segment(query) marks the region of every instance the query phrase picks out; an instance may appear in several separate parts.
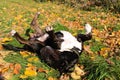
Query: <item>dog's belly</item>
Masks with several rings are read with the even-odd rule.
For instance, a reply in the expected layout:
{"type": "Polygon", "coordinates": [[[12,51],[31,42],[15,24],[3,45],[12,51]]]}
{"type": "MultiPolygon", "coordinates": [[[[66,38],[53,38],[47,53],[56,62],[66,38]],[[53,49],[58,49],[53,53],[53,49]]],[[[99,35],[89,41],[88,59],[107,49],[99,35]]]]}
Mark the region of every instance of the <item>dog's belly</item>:
{"type": "Polygon", "coordinates": [[[70,33],[66,31],[61,31],[61,34],[62,32],[64,36],[60,38],[64,40],[61,44],[61,47],[59,51],[62,51],[60,52],[65,51],[71,51],[71,49],[75,47],[81,50],[82,50],[82,42],[78,42],[78,40],[70,33]]]}

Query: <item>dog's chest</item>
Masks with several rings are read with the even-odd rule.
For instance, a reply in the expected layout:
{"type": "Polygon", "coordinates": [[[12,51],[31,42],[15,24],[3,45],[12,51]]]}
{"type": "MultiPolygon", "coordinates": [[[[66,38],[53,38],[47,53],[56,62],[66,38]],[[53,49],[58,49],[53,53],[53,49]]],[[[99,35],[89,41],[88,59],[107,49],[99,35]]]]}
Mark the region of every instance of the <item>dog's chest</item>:
{"type": "Polygon", "coordinates": [[[71,51],[71,49],[75,47],[79,49],[80,50],[82,50],[82,42],[78,42],[78,40],[70,33],[66,31],[60,31],[63,35],[63,36],[59,38],[63,39],[63,43],[62,41],[60,49],[59,51],[62,51],[60,52],[65,51],[71,51]]]}

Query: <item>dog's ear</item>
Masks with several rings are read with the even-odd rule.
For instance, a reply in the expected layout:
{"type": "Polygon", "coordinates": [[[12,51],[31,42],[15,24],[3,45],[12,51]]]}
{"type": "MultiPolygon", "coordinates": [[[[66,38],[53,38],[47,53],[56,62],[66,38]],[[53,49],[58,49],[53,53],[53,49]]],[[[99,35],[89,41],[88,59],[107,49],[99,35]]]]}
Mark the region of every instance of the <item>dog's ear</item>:
{"type": "Polygon", "coordinates": [[[87,34],[88,34],[92,32],[92,28],[91,25],[87,23],[88,24],[85,24],[86,35],[87,34]]]}
{"type": "Polygon", "coordinates": [[[79,34],[77,35],[77,39],[80,43],[81,41],[84,42],[91,39],[92,37],[92,29],[91,25],[87,23],[86,25],[85,23],[85,27],[86,33],[84,34],[79,34]]]}

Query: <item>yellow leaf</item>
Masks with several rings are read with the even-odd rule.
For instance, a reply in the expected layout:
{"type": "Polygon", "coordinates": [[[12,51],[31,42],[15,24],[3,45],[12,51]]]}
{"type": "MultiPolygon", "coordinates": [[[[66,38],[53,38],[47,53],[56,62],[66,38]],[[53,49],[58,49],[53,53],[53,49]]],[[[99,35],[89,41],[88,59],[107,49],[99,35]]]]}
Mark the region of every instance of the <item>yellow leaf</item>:
{"type": "Polygon", "coordinates": [[[2,39],[2,43],[4,43],[12,40],[12,38],[8,38],[6,37],[2,39]]]}
{"type": "Polygon", "coordinates": [[[15,20],[19,20],[24,16],[21,15],[19,15],[15,17],[15,20]]]}
{"type": "Polygon", "coordinates": [[[36,57],[33,57],[26,59],[30,62],[38,62],[40,60],[36,57]]]}
{"type": "Polygon", "coordinates": [[[75,74],[77,73],[73,72],[72,71],[71,76],[74,80],[81,80],[81,76],[75,74]]]}
{"type": "Polygon", "coordinates": [[[28,63],[27,65],[28,67],[33,66],[32,64],[28,63]]]}
{"type": "Polygon", "coordinates": [[[20,51],[20,54],[24,57],[28,57],[29,55],[27,51],[20,51]]]}
{"type": "Polygon", "coordinates": [[[28,69],[26,69],[24,74],[27,76],[36,76],[37,74],[38,73],[34,70],[28,69]]]}
{"type": "Polygon", "coordinates": [[[97,41],[101,41],[102,39],[98,37],[95,37],[96,42],[97,41]]]}
{"type": "Polygon", "coordinates": [[[48,76],[48,80],[56,80],[54,78],[50,76],[49,78],[48,76]]]}
{"type": "Polygon", "coordinates": [[[108,48],[101,48],[100,55],[104,57],[104,58],[108,57],[108,52],[112,49],[108,48]]]}
{"type": "Polygon", "coordinates": [[[28,77],[29,76],[24,75],[20,75],[20,78],[24,79],[28,77]]]}
{"type": "Polygon", "coordinates": [[[29,76],[36,76],[37,75],[36,68],[36,67],[29,63],[28,62],[27,68],[25,70],[24,75],[29,76]]]}

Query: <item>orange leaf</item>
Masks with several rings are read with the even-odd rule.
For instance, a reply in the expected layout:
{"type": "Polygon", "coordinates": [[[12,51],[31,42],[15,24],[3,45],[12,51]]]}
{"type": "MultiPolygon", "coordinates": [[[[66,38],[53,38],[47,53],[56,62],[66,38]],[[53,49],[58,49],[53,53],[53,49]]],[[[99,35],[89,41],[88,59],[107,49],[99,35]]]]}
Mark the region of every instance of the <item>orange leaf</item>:
{"type": "Polygon", "coordinates": [[[3,68],[1,71],[1,73],[6,73],[4,72],[8,71],[9,68],[7,67],[8,68],[3,68]]]}
{"type": "Polygon", "coordinates": [[[43,72],[48,73],[48,71],[42,68],[40,68],[39,67],[38,72],[43,72]]]}
{"type": "Polygon", "coordinates": [[[88,53],[92,55],[94,53],[90,50],[90,46],[85,46],[84,44],[84,50],[88,52],[88,53]]]}
{"type": "Polygon", "coordinates": [[[3,47],[0,43],[0,50],[3,50],[3,47]]]}
{"type": "Polygon", "coordinates": [[[21,65],[19,64],[15,64],[15,67],[13,73],[15,74],[19,74],[21,67],[21,65]]]}
{"type": "Polygon", "coordinates": [[[48,80],[56,80],[54,78],[50,76],[49,78],[48,76],[48,80]]]}

